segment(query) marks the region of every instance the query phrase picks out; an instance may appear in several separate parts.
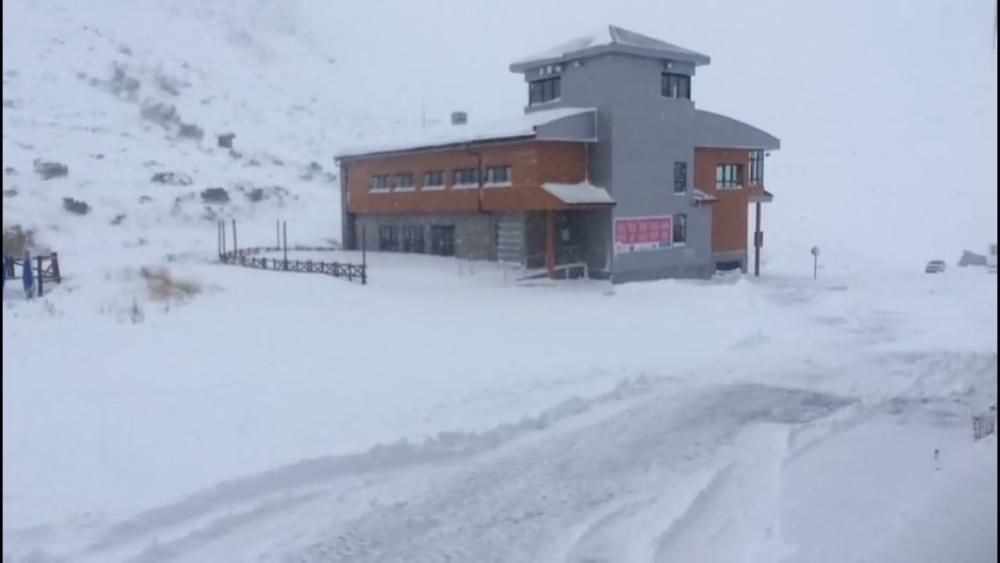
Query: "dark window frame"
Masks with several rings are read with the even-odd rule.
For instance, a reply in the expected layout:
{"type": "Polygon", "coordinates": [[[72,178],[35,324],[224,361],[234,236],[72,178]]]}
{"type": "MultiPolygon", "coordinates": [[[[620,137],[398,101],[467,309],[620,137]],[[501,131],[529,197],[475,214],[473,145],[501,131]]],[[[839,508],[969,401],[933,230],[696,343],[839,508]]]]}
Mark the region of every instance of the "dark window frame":
{"type": "Polygon", "coordinates": [[[560,100],[561,98],[561,76],[554,76],[536,80],[529,82],[529,105],[535,105],[560,100]]]}
{"type": "Polygon", "coordinates": [[[688,232],[687,227],[687,215],[682,213],[673,215],[672,236],[672,245],[686,245],[688,232]]]}
{"type": "Polygon", "coordinates": [[[393,188],[402,188],[406,189],[414,187],[414,178],[412,173],[398,173],[393,175],[392,182],[393,188]],[[404,185],[403,180],[408,180],[404,185]]]}
{"type": "Polygon", "coordinates": [[[388,174],[381,174],[377,175],[373,175],[371,179],[371,190],[389,190],[391,185],[391,176],[388,174]]]}
{"type": "Polygon", "coordinates": [[[510,165],[496,165],[486,167],[485,172],[485,183],[493,185],[508,185],[512,183],[512,170],[510,165]],[[502,172],[502,174],[499,174],[500,178],[498,178],[498,172],[502,172]]]}
{"type": "Polygon", "coordinates": [[[462,168],[458,169],[453,169],[452,182],[454,186],[477,186],[479,183],[479,170],[476,168],[462,168]]]}
{"type": "Polygon", "coordinates": [[[378,230],[378,247],[380,251],[398,251],[399,247],[399,243],[398,230],[396,225],[379,225],[378,230]]]}
{"type": "Polygon", "coordinates": [[[661,73],[661,96],[672,99],[682,99],[691,100],[691,76],[684,74],[666,72],[661,73]]]}
{"type": "Polygon", "coordinates": [[[422,254],[426,252],[425,241],[424,225],[403,225],[401,232],[401,250],[405,252],[422,254]]]}
{"type": "Polygon", "coordinates": [[[454,256],[456,253],[456,230],[454,225],[430,225],[430,253],[434,255],[445,256],[454,256]]]}
{"type": "Polygon", "coordinates": [[[762,186],[764,179],[764,160],[765,156],[763,150],[751,150],[749,156],[749,162],[750,166],[748,182],[750,186],[762,186]]]}
{"type": "Polygon", "coordinates": [[[720,163],[716,165],[716,188],[725,190],[728,189],[739,189],[743,187],[743,165],[734,163],[720,163]]]}
{"type": "Polygon", "coordinates": [[[685,161],[674,161],[674,185],[673,192],[676,194],[683,194],[688,192],[688,163],[685,161]]]}
{"type": "Polygon", "coordinates": [[[444,170],[432,170],[430,171],[426,171],[424,175],[424,181],[423,186],[428,187],[444,187],[446,178],[444,170]],[[433,181],[437,179],[437,183],[433,181]]]}

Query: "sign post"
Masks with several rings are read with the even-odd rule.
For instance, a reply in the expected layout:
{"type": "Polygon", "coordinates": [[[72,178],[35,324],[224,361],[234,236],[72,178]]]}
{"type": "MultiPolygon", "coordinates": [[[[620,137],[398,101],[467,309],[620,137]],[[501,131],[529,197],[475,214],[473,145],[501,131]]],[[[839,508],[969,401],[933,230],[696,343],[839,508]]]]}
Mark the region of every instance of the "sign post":
{"type": "Polygon", "coordinates": [[[820,250],[818,246],[812,246],[811,253],[814,259],[814,281],[818,276],[818,257],[820,253],[820,250]]]}

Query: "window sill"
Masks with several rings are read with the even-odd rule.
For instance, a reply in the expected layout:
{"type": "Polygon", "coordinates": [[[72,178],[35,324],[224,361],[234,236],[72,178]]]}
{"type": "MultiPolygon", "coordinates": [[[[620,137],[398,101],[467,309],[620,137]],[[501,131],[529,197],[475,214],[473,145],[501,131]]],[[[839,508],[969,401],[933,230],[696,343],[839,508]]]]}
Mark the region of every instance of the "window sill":
{"type": "Polygon", "coordinates": [[[716,189],[719,191],[736,191],[740,190],[744,188],[742,185],[730,186],[718,186],[717,184],[716,189]]]}
{"type": "Polygon", "coordinates": [[[420,191],[429,192],[440,191],[444,191],[446,186],[442,185],[435,185],[431,186],[423,186],[420,191]]]}
{"type": "Polygon", "coordinates": [[[672,193],[676,196],[685,196],[689,195],[688,191],[686,190],[684,191],[675,191],[672,193]]]}
{"type": "Polygon", "coordinates": [[[543,102],[529,103],[528,108],[539,108],[557,104],[562,101],[561,98],[557,98],[543,102]]]}
{"type": "Polygon", "coordinates": [[[369,193],[380,194],[384,194],[391,193],[391,190],[387,188],[371,188],[369,193]]]}
{"type": "Polygon", "coordinates": [[[415,188],[413,187],[398,187],[400,188],[395,188],[393,191],[397,193],[415,192],[415,188]]]}
{"type": "Polygon", "coordinates": [[[503,188],[507,188],[512,186],[512,182],[506,182],[504,183],[490,183],[484,184],[483,188],[494,189],[503,188]]]}
{"type": "Polygon", "coordinates": [[[475,190],[479,188],[479,184],[456,184],[452,186],[454,190],[475,190]]]}

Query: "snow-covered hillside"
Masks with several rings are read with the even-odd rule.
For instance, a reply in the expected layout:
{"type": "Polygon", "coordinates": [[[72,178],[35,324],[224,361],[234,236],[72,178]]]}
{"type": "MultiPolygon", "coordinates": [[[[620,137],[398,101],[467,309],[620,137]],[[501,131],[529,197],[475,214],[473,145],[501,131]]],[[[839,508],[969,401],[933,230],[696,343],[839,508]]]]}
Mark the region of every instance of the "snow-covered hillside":
{"type": "MultiPolygon", "coordinates": [[[[918,269],[926,254],[978,245],[991,219],[981,200],[978,128],[972,153],[955,147],[944,166],[968,183],[940,230],[927,226],[939,172],[905,171],[903,183],[872,194],[889,173],[871,163],[919,156],[963,136],[941,123],[966,123],[959,110],[926,126],[900,119],[931,98],[911,97],[878,126],[832,114],[843,104],[824,98],[825,73],[811,74],[803,86],[777,80],[815,67],[823,33],[842,34],[843,26],[781,25],[751,45],[732,46],[733,33],[696,35],[718,16],[715,4],[682,6],[692,23],[673,28],[678,40],[716,55],[703,79],[706,105],[764,119],[786,142],[767,166],[778,201],[764,212],[769,241],[763,279],[723,278],[705,282],[514,284],[494,265],[426,256],[373,254],[368,287],[331,278],[239,269],[215,264],[215,219],[239,219],[241,245],[272,242],[275,220],[287,219],[292,243],[335,243],[339,233],[339,191],[331,157],[342,144],[419,123],[423,106],[431,120],[454,108],[469,109],[473,120],[517,112],[524,90],[503,65],[565,33],[608,21],[669,22],[674,3],[598,2],[581,11],[534,1],[532,19],[513,9],[494,14],[493,25],[525,32],[482,39],[483,11],[494,3],[330,2],[303,0],[3,0],[3,227],[32,233],[35,246],[59,251],[66,281],[31,303],[8,283],[3,303],[3,561],[535,561],[976,562],[996,559],[996,440],[972,441],[970,416],[996,405],[997,278],[973,267],[925,277],[918,269]],[[750,63],[789,35],[803,45],[774,70],[750,63]],[[817,242],[830,264],[814,282],[806,249],[817,242]],[[35,171],[35,160],[67,164],[68,174],[45,180],[35,171]],[[922,137],[920,143],[875,150],[899,130],[922,137]],[[754,78],[760,95],[732,96],[725,85],[754,78]],[[216,134],[235,132],[235,153],[216,146],[216,134]],[[210,188],[226,189],[228,203],[202,199],[210,188]],[[88,204],[85,215],[66,210],[64,197],[88,204]],[[912,201],[897,198],[906,189],[923,194],[912,201]]],[[[910,65],[890,72],[896,81],[868,94],[874,114],[902,90],[910,65]]],[[[742,8],[741,26],[769,17],[769,10],[742,8]]],[[[793,18],[807,3],[770,4],[793,18]]],[[[868,29],[895,12],[892,6],[879,9],[868,29]]]]}

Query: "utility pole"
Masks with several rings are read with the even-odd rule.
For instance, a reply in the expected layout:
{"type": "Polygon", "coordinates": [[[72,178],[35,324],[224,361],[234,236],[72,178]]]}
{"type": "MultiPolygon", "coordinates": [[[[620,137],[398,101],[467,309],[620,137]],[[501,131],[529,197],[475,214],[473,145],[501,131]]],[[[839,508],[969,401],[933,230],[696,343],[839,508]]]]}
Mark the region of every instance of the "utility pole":
{"type": "Polygon", "coordinates": [[[754,276],[759,278],[760,272],[760,266],[761,248],[763,244],[763,234],[761,231],[761,204],[758,200],[755,205],[755,221],[754,244],[754,276]]]}

